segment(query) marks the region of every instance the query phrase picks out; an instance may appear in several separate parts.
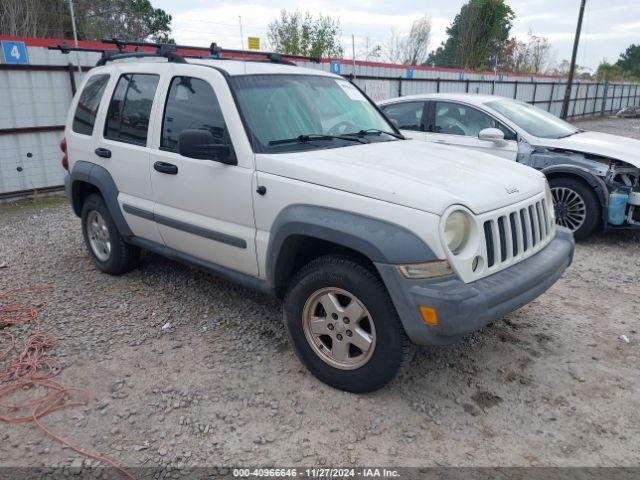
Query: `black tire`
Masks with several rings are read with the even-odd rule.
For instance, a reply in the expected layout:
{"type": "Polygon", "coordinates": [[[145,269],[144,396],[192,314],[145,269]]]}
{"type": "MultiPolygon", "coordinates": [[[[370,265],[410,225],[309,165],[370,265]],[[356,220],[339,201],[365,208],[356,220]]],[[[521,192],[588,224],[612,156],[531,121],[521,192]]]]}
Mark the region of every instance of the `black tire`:
{"type": "Polygon", "coordinates": [[[411,345],[386,288],[379,278],[363,265],[346,256],[329,255],[318,258],[302,268],[291,281],[284,300],[284,320],[296,354],[313,375],[328,385],[339,389],[357,393],[374,391],[386,385],[396,374],[401,367],[408,362],[411,350],[411,345]],[[351,370],[344,370],[328,364],[312,347],[305,334],[303,323],[305,305],[320,289],[337,288],[345,291],[356,297],[369,313],[375,329],[375,346],[369,358],[363,365],[351,370]]]}
{"type": "Polygon", "coordinates": [[[600,222],[602,215],[602,207],[593,189],[582,181],[574,178],[566,177],[556,177],[549,180],[550,187],[554,196],[554,206],[556,213],[556,223],[561,225],[564,224],[572,229],[575,240],[581,240],[586,238],[591,235],[600,222]],[[562,218],[566,213],[566,205],[558,205],[557,200],[557,196],[562,190],[558,189],[567,189],[580,197],[585,206],[585,216],[581,225],[576,228],[571,227],[574,223],[568,222],[562,218]]]}
{"type": "Polygon", "coordinates": [[[101,196],[97,194],[91,194],[86,199],[83,205],[81,214],[82,230],[85,243],[94,264],[103,272],[113,275],[120,275],[128,272],[134,269],[138,264],[140,256],[140,248],[126,243],[119,233],[115,224],[101,196]],[[88,219],[90,214],[95,211],[104,219],[108,233],[108,238],[111,247],[109,253],[104,253],[108,258],[101,259],[96,255],[89,239],[88,224],[88,219]]]}

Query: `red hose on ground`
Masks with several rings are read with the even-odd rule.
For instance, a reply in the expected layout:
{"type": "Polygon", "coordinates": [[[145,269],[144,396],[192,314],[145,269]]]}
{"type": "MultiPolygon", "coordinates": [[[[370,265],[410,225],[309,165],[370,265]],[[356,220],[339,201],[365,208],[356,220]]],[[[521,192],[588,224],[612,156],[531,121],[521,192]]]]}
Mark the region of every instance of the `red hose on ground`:
{"type": "Polygon", "coordinates": [[[110,465],[124,476],[130,479],[135,478],[113,459],[80,448],[47,428],[40,419],[49,413],[63,409],[89,405],[90,395],[86,389],[74,387],[66,387],[60,383],[51,379],[60,373],[61,365],[55,358],[48,356],[47,351],[56,344],[56,339],[50,334],[41,331],[38,319],[38,310],[30,306],[19,304],[3,303],[17,297],[24,297],[48,291],[51,286],[44,286],[27,290],[13,290],[0,294],[0,333],[7,339],[8,347],[0,351],[0,421],[11,424],[33,422],[48,435],[80,454],[110,465]],[[46,393],[39,398],[12,403],[2,400],[13,393],[32,388],[44,389],[46,393]],[[35,328],[21,347],[9,327],[34,323],[35,328]],[[20,416],[13,416],[6,413],[27,410],[31,410],[31,414],[20,416]]]}

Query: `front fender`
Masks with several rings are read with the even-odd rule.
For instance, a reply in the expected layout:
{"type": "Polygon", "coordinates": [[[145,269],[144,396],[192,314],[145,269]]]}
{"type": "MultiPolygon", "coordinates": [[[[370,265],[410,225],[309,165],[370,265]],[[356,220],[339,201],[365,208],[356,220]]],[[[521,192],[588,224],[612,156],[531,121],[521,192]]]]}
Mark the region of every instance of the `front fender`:
{"type": "Polygon", "coordinates": [[[425,242],[412,232],[401,226],[390,222],[359,214],[331,208],[300,204],[287,207],[280,212],[273,223],[267,252],[266,275],[270,284],[278,286],[278,272],[283,258],[287,253],[282,247],[290,236],[304,236],[326,241],[357,251],[375,263],[396,264],[416,263],[436,260],[437,256],[425,242]]]}

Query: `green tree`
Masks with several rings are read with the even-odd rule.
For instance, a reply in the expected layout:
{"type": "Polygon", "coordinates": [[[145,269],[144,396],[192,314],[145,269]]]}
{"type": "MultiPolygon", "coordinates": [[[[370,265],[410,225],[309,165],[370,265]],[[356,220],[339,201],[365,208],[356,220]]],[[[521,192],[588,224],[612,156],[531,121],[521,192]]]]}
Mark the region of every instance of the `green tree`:
{"type": "Polygon", "coordinates": [[[150,40],[162,42],[168,42],[170,38],[172,17],[160,8],[154,8],[149,0],[76,0],[76,7],[79,36],[84,39],[98,39],[106,37],[116,37],[128,40],[135,40],[139,41],[150,40]]]}
{"type": "Polygon", "coordinates": [[[430,55],[425,63],[430,65],[477,69],[492,68],[496,57],[501,58],[508,42],[510,31],[515,15],[511,7],[506,4],[504,0],[469,0],[455,17],[451,26],[447,28],[447,39],[434,51],[430,55]]]}
{"type": "MultiPolygon", "coordinates": [[[[78,37],[82,40],[98,40],[105,37],[116,37],[128,40],[143,40],[168,41],[171,31],[171,16],[161,9],[153,7],[149,0],[74,0],[78,37]]],[[[0,0],[0,32],[11,35],[22,36],[34,36],[54,38],[71,38],[72,31],[68,0],[0,0]]]]}
{"type": "Polygon", "coordinates": [[[606,79],[610,81],[614,81],[619,80],[623,77],[624,73],[623,69],[618,64],[614,64],[608,63],[605,59],[600,64],[597,69],[597,77],[600,79],[606,79]]]}
{"type": "Polygon", "coordinates": [[[619,66],[625,74],[631,76],[636,77],[640,77],[640,45],[632,44],[627,48],[625,52],[621,54],[618,60],[615,65],[619,66]]]}
{"type": "Polygon", "coordinates": [[[276,52],[284,54],[310,56],[339,57],[343,56],[343,49],[340,40],[341,31],[339,21],[335,20],[328,16],[313,17],[308,11],[304,15],[298,11],[290,12],[282,10],[279,18],[268,25],[268,40],[271,48],[276,52]]]}

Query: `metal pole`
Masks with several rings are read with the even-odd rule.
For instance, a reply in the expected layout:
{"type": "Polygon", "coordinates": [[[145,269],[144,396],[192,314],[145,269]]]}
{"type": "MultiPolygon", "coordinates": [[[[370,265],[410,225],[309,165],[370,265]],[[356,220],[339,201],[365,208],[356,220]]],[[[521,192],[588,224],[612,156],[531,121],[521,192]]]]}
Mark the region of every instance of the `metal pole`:
{"type": "Polygon", "coordinates": [[[572,112],[572,117],[575,117],[575,113],[578,100],[579,96],[580,88],[580,82],[577,82],[576,93],[575,97],[574,98],[572,112]]]}
{"type": "Polygon", "coordinates": [[[353,68],[353,72],[354,80],[356,77],[356,67],[355,48],[355,38],[353,33],[352,35],[352,56],[353,68]]]}
{"type": "MultiPolygon", "coordinates": [[[[73,0],[69,0],[69,4],[70,12],[72,23],[72,28],[74,40],[74,44],[75,48],[78,48],[78,41],[77,30],[74,11],[73,0]]],[[[79,54],[76,50],[76,55],[75,53],[77,64],[78,72],[81,73],[81,68],[79,54]]]]}
{"type": "Polygon", "coordinates": [[[581,4],[579,12],[578,21],[573,47],[572,56],[569,74],[561,114],[561,119],[566,119],[567,117],[571,93],[575,71],[577,54],[578,50],[579,42],[583,19],[586,0],[581,0],[581,4]]]}
{"type": "Polygon", "coordinates": [[[553,101],[554,95],[555,83],[554,81],[551,85],[551,90],[549,100],[549,106],[548,111],[551,112],[552,110],[553,101]]]}
{"type": "Polygon", "coordinates": [[[602,101],[601,108],[600,116],[604,116],[606,106],[609,83],[608,74],[606,77],[605,75],[605,80],[603,90],[603,97],[602,101]]]}

